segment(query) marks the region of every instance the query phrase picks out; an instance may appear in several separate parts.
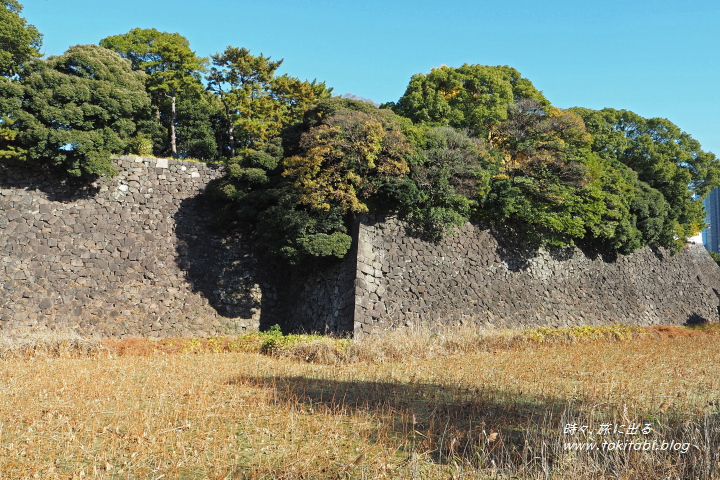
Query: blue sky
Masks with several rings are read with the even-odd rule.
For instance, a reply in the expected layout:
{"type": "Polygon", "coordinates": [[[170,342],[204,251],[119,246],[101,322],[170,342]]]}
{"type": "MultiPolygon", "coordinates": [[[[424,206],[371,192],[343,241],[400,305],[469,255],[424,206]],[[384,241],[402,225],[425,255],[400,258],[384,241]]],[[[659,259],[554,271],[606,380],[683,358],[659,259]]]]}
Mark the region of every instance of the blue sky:
{"type": "Polygon", "coordinates": [[[702,143],[704,149],[720,155],[720,68],[718,26],[720,19],[720,3],[716,0],[610,0],[589,2],[582,0],[450,1],[402,0],[389,1],[306,0],[207,0],[200,2],[185,0],[125,0],[119,3],[94,0],[22,0],[24,16],[44,34],[44,54],[61,54],[71,45],[89,43],[139,27],[179,33],[187,37],[197,55],[207,56],[224,50],[227,45],[250,48],[251,52],[285,60],[280,72],[306,79],[324,80],[338,94],[350,93],[379,102],[396,101],[403,93],[412,75],[442,65],[459,66],[463,64],[509,65],[521,71],[555,106],[628,109],[646,117],[666,117],[702,143]]]}

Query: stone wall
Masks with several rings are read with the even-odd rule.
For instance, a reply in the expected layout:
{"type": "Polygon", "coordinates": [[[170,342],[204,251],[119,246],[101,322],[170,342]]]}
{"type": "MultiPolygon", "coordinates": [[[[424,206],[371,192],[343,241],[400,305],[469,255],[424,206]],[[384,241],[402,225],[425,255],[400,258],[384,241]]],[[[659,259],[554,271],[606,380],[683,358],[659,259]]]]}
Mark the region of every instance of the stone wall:
{"type": "Polygon", "coordinates": [[[0,329],[41,326],[75,328],[79,333],[121,337],[136,336],[210,335],[246,332],[280,323],[285,330],[361,335],[402,325],[467,322],[496,327],[591,325],[611,323],[650,324],[718,320],[720,270],[701,245],[690,245],[676,255],[647,248],[629,256],[603,257],[574,248],[533,251],[486,228],[466,224],[459,233],[436,244],[417,238],[395,219],[365,219],[356,226],[352,250],[345,260],[292,268],[260,258],[240,234],[230,235],[213,230],[212,218],[217,206],[202,193],[208,182],[224,174],[218,165],[150,158],[121,157],[116,160],[120,175],[89,186],[58,181],[58,176],[37,165],[5,160],[0,164],[0,329]]]}
{"type": "Polygon", "coordinates": [[[597,325],[616,323],[641,325],[691,323],[705,320],[717,321],[720,285],[720,269],[701,245],[690,244],[677,254],[646,248],[628,256],[604,257],[572,248],[533,251],[488,229],[467,224],[456,234],[437,244],[414,237],[394,217],[383,221],[369,218],[361,222],[358,239],[354,324],[355,335],[404,325],[467,322],[493,327],[523,328],[545,326],[597,325]]]}
{"type": "Polygon", "coordinates": [[[127,336],[208,335],[257,329],[260,321],[261,283],[257,274],[257,262],[240,238],[226,238],[211,231],[213,206],[200,194],[209,181],[223,174],[217,165],[152,158],[121,157],[116,160],[120,173],[116,178],[97,183],[89,187],[58,182],[57,176],[36,165],[4,160],[0,167],[0,327],[4,329],[29,326],[70,327],[81,333],[123,337],[127,336]]]}
{"type": "Polygon", "coordinates": [[[263,315],[263,323],[267,325],[280,324],[284,331],[344,335],[351,334],[353,330],[353,317],[355,301],[355,257],[353,251],[347,258],[338,262],[321,262],[317,265],[296,269],[285,269],[284,276],[280,271],[273,275],[275,291],[279,292],[277,306],[271,310],[275,313],[271,317],[263,315]]]}

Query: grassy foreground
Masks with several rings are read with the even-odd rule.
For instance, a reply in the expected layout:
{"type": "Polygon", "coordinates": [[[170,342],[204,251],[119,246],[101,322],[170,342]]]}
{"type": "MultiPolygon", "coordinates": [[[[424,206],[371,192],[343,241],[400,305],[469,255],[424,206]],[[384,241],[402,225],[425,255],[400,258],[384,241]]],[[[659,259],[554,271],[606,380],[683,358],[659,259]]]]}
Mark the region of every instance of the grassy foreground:
{"type": "Polygon", "coordinates": [[[360,342],[269,333],[236,338],[102,341],[61,334],[20,334],[0,339],[0,478],[245,478],[249,479],[502,478],[623,478],[720,479],[720,328],[688,329],[681,327],[587,327],[490,333],[463,328],[443,332],[403,331],[360,342]],[[641,449],[656,442],[657,451],[641,449]]]}

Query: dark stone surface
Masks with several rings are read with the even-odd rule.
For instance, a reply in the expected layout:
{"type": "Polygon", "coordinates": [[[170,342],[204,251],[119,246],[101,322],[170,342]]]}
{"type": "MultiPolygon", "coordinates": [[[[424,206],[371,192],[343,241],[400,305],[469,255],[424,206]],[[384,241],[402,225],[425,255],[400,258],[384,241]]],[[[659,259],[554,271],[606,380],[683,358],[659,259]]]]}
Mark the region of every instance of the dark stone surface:
{"type": "Polygon", "coordinates": [[[490,229],[467,224],[455,235],[436,244],[412,237],[402,223],[391,217],[386,219],[364,218],[359,229],[354,330],[356,335],[384,328],[394,328],[407,324],[472,322],[482,326],[502,328],[523,328],[545,326],[597,325],[618,323],[639,325],[697,323],[717,321],[720,302],[720,269],[701,245],[689,244],[675,255],[656,249],[646,248],[629,255],[605,256],[582,251],[578,248],[546,249],[531,248],[490,229]],[[377,261],[382,267],[379,272],[371,266],[377,261]]]}
{"type": "Polygon", "coordinates": [[[0,290],[0,327],[5,329],[38,324],[51,327],[62,323],[83,333],[123,337],[140,334],[159,336],[181,335],[190,320],[203,319],[203,327],[208,335],[257,330],[260,320],[259,305],[263,294],[255,279],[256,265],[252,256],[239,238],[227,238],[210,229],[213,208],[199,195],[209,181],[222,175],[222,169],[217,165],[169,160],[167,168],[156,168],[157,158],[120,157],[115,161],[120,172],[117,177],[87,186],[57,181],[51,172],[33,165],[5,160],[0,165],[0,208],[4,242],[0,243],[0,285],[11,287],[0,290]],[[18,295],[18,287],[26,293],[18,295]]]}
{"type": "Polygon", "coordinates": [[[395,219],[365,219],[356,225],[352,250],[345,260],[292,268],[258,257],[242,236],[216,232],[210,223],[217,206],[201,194],[208,182],[224,174],[220,166],[201,163],[129,157],[116,158],[119,176],[87,186],[56,180],[51,171],[29,164],[4,160],[0,166],[0,328],[69,326],[80,333],[121,337],[143,335],[159,337],[240,333],[278,324],[288,331],[363,335],[406,325],[470,322],[498,328],[621,323],[642,325],[717,321],[720,299],[720,270],[701,245],[689,245],[676,255],[648,247],[629,256],[608,256],[573,248],[543,250],[529,247],[497,231],[467,224],[455,235],[437,244],[420,240],[395,219]]]}

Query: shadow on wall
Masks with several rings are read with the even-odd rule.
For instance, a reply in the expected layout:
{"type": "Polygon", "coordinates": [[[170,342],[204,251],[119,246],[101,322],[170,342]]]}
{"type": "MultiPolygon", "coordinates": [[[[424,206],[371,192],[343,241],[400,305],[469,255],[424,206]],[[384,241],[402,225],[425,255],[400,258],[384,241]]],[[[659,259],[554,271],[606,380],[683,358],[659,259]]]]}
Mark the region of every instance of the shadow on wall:
{"type": "Polygon", "coordinates": [[[32,190],[39,190],[46,194],[49,201],[66,203],[94,197],[99,191],[99,185],[103,180],[101,179],[97,182],[90,182],[70,177],[61,169],[43,163],[32,161],[21,161],[13,159],[1,159],[0,164],[0,188],[8,188],[32,190]]]}
{"type": "MultiPolygon", "coordinates": [[[[506,263],[508,269],[513,272],[518,272],[526,270],[531,266],[531,260],[539,255],[541,247],[540,243],[534,243],[524,240],[525,236],[522,231],[506,225],[481,225],[481,228],[490,230],[496,239],[498,244],[496,252],[501,259],[506,263]]],[[[588,259],[593,260],[601,259],[605,263],[614,263],[620,254],[614,251],[603,250],[587,242],[579,241],[575,246],[559,246],[547,245],[542,248],[554,259],[561,262],[572,259],[579,249],[588,259]]],[[[658,259],[663,259],[662,252],[654,247],[653,252],[658,259]]]]}
{"type": "Polygon", "coordinates": [[[710,321],[696,312],[689,315],[685,323],[686,326],[699,326],[706,325],[710,323],[710,321]]]}
{"type": "Polygon", "coordinates": [[[497,241],[497,245],[496,252],[502,261],[506,264],[508,269],[513,272],[520,272],[528,269],[531,264],[530,260],[538,255],[540,245],[521,241],[523,237],[519,232],[507,226],[494,225],[490,226],[483,225],[482,228],[489,229],[497,241]]]}
{"type": "Polygon", "coordinates": [[[216,205],[210,198],[202,194],[181,201],[179,208],[175,214],[176,260],[178,267],[184,272],[194,291],[199,293],[208,300],[209,305],[222,317],[247,319],[259,317],[262,291],[258,276],[259,266],[255,256],[239,235],[225,235],[213,227],[212,223],[216,205]]]}

